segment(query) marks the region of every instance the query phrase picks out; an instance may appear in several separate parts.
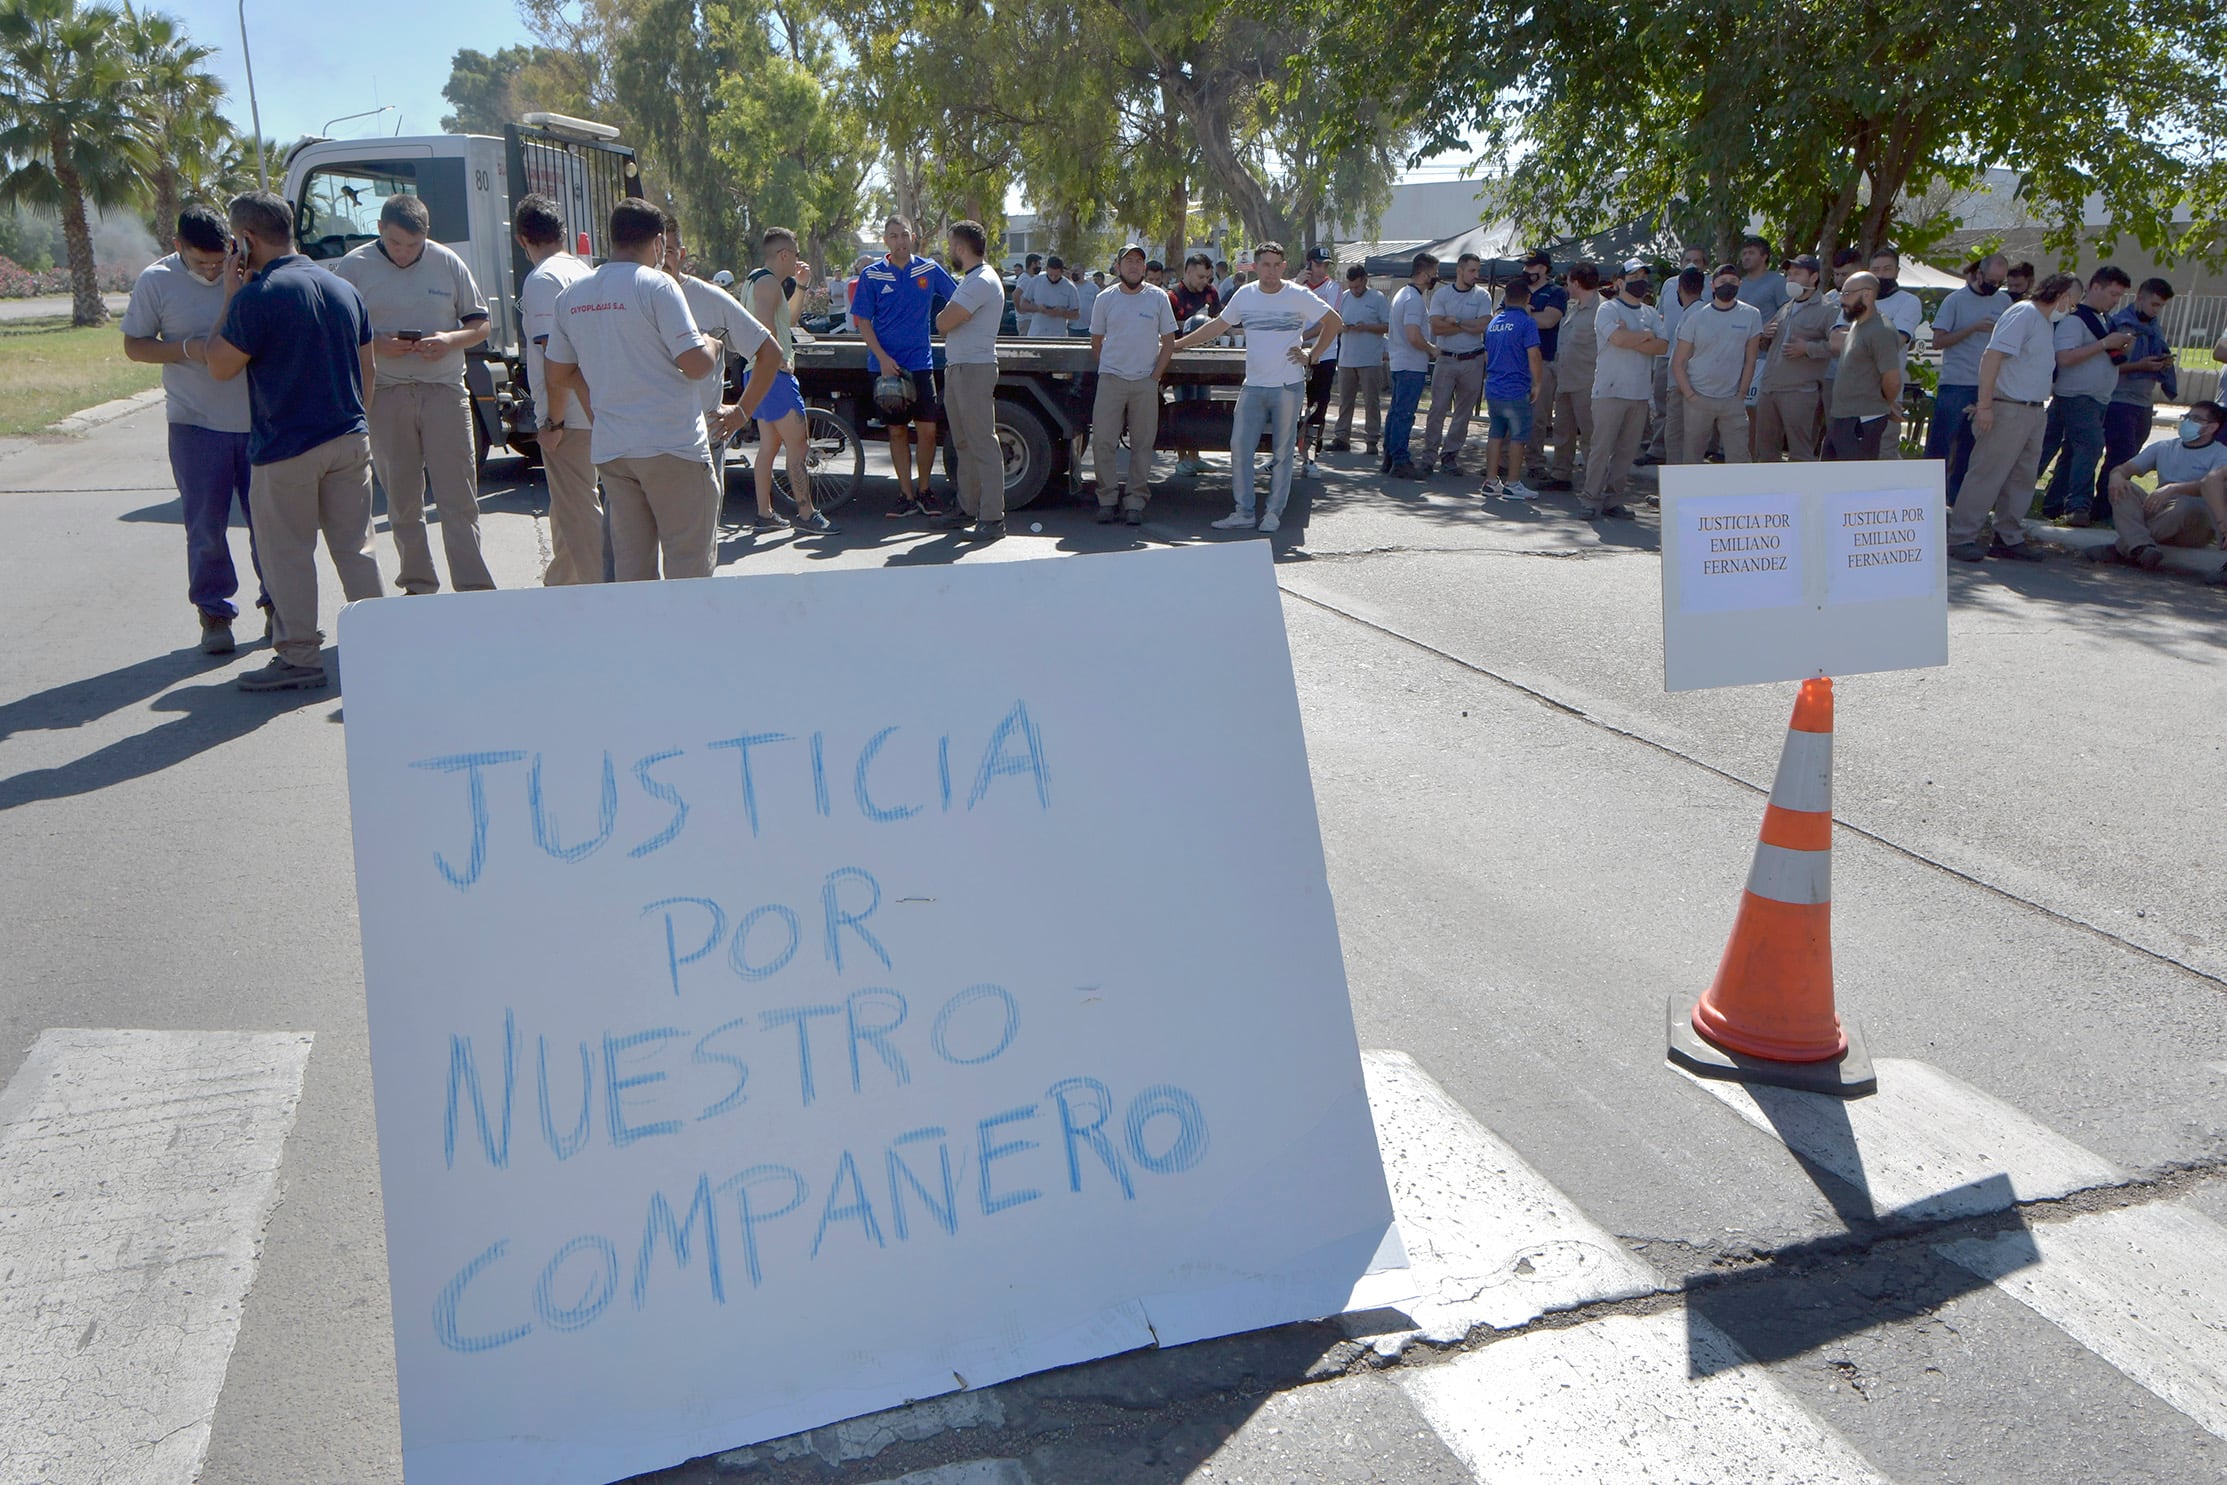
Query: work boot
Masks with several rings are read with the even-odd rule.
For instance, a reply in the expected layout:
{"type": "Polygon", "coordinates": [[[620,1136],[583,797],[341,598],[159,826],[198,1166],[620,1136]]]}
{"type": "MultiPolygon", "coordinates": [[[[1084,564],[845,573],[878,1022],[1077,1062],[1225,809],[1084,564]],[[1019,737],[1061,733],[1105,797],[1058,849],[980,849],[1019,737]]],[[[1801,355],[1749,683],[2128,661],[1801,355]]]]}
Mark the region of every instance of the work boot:
{"type": "Polygon", "coordinates": [[[1987,552],[1975,541],[1952,544],[1947,549],[1947,556],[1961,561],[1976,563],[1986,560],[1987,552]]]}
{"type": "Polygon", "coordinates": [[[317,689],[325,687],[330,679],[323,666],[302,666],[292,664],[280,658],[274,658],[266,666],[239,676],[236,683],[242,691],[263,692],[299,689],[317,689]]]}
{"type": "Polygon", "coordinates": [[[236,646],[229,617],[203,612],[199,614],[201,627],[199,648],[202,653],[214,656],[234,654],[236,646]]]}
{"type": "Polygon", "coordinates": [[[2043,562],[2047,559],[2031,542],[2023,541],[2014,544],[1998,542],[1989,555],[1995,558],[2035,563],[2043,562]]]}
{"type": "Polygon", "coordinates": [[[1120,510],[1118,504],[1102,504],[1097,509],[1096,520],[1097,524],[1111,524],[1119,520],[1120,510]]]}
{"type": "Polygon", "coordinates": [[[2164,554],[2161,548],[2153,544],[2145,544],[2137,549],[2127,560],[2144,570],[2155,571],[2163,564],[2164,554]]]}

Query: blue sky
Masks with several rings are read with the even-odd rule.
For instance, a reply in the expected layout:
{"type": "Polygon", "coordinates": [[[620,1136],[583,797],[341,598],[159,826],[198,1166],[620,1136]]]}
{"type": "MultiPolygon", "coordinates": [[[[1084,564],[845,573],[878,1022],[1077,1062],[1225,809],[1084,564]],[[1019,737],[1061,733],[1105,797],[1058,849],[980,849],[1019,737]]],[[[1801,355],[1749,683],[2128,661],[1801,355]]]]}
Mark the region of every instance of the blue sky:
{"type": "MultiPolygon", "coordinates": [[[[487,52],[528,39],[511,0],[382,0],[370,6],[305,5],[274,0],[245,0],[248,32],[264,133],[289,144],[301,134],[316,133],[333,117],[392,103],[398,112],[334,125],[334,138],[394,132],[398,119],[404,134],[435,133],[448,106],[441,95],[455,50],[467,47],[487,52]]],[[[224,111],[245,134],[250,115],[236,4],[223,0],[151,0],[150,7],[177,16],[198,43],[219,49],[208,65],[229,89],[224,111]]]]}

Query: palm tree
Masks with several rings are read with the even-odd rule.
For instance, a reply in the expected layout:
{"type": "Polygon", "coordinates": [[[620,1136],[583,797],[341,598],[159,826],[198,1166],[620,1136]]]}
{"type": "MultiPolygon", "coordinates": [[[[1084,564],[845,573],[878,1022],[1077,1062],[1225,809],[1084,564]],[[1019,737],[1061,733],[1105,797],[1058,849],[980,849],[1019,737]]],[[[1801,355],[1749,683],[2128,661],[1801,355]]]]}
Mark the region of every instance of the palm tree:
{"type": "Polygon", "coordinates": [[[231,128],[216,111],[225,89],[202,65],[215,50],[192,42],[176,19],[160,12],[137,12],[126,4],[123,43],[140,86],[136,110],[143,133],[164,145],[155,154],[150,180],[155,237],[167,242],[173,233],[181,203],[181,174],[197,174],[198,156],[215,154],[231,128]]]}
{"type": "Polygon", "coordinates": [[[121,15],[103,4],[79,5],[76,0],[0,0],[0,171],[0,202],[60,213],[71,277],[74,324],[98,325],[107,318],[99,287],[87,210],[129,207],[141,197],[140,180],[151,165],[151,152],[134,113],[138,84],[119,37],[121,15]]]}

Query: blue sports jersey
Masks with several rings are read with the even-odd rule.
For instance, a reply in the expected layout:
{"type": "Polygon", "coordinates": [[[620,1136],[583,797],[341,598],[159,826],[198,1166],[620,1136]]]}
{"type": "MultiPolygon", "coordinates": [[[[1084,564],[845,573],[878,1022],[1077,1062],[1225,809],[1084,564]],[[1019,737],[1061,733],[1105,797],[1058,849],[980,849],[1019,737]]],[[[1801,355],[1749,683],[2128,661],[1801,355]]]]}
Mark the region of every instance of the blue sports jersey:
{"type": "Polygon", "coordinates": [[[1533,392],[1528,352],[1541,344],[1540,331],[1528,312],[1521,308],[1503,307],[1489,324],[1484,335],[1487,362],[1486,393],[1488,399],[1506,400],[1529,399],[1533,392]]]}
{"type": "MultiPolygon", "coordinates": [[[[940,264],[916,255],[902,270],[884,258],[862,270],[852,310],[853,320],[870,321],[883,348],[903,371],[923,372],[933,370],[931,342],[933,302],[948,298],[956,291],[957,283],[940,264]]],[[[873,357],[877,375],[890,370],[873,357]]]]}

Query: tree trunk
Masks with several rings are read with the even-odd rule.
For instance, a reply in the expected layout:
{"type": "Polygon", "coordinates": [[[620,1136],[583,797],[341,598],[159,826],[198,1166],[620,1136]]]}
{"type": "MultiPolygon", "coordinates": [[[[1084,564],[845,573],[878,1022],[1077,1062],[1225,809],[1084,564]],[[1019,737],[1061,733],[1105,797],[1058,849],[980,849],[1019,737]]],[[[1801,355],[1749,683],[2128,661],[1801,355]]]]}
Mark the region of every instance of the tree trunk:
{"type": "Polygon", "coordinates": [[[1275,202],[1244,160],[1234,138],[1231,124],[1224,107],[1224,98],[1211,80],[1182,79],[1170,85],[1192,123],[1202,164],[1226,200],[1236,208],[1254,246],[1263,241],[1287,242],[1296,224],[1279,203],[1275,202]]]}
{"type": "Polygon", "coordinates": [[[153,177],[154,215],[153,232],[158,244],[169,242],[174,237],[181,206],[177,171],[166,155],[157,166],[153,177]]]}
{"type": "Polygon", "coordinates": [[[68,141],[58,138],[52,142],[55,175],[61,190],[61,214],[72,289],[74,327],[99,326],[109,318],[101,296],[81,177],[68,162],[68,141]]]}
{"type": "Polygon", "coordinates": [[[1169,268],[1171,277],[1177,272],[1187,248],[1188,192],[1187,182],[1179,180],[1171,186],[1167,203],[1168,219],[1166,244],[1163,260],[1169,268]]]}

